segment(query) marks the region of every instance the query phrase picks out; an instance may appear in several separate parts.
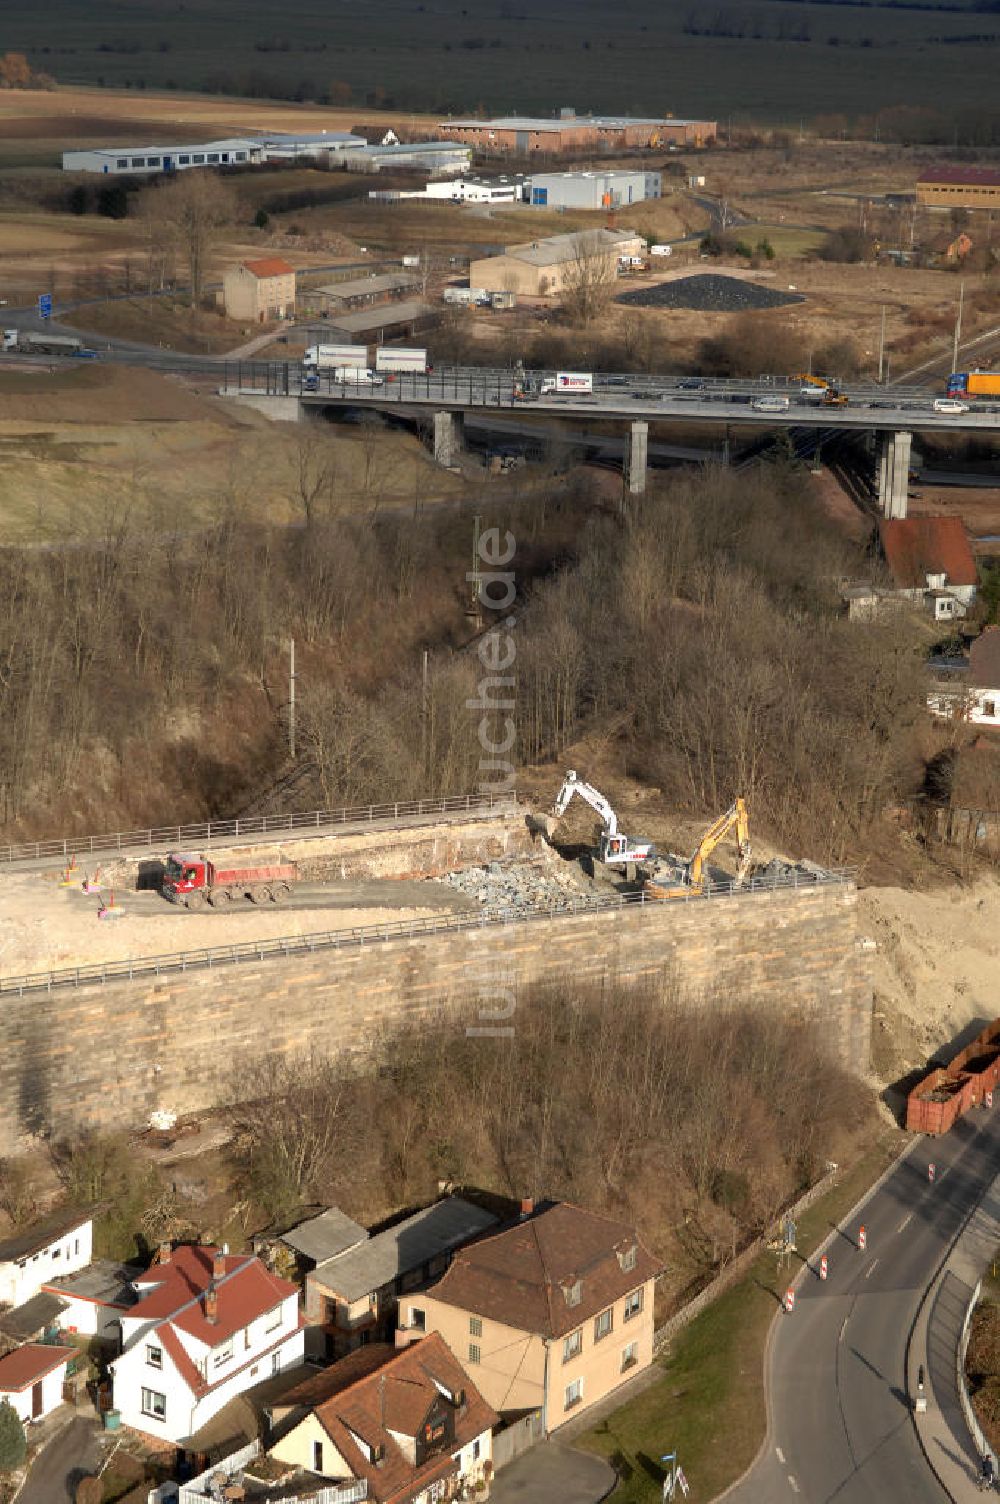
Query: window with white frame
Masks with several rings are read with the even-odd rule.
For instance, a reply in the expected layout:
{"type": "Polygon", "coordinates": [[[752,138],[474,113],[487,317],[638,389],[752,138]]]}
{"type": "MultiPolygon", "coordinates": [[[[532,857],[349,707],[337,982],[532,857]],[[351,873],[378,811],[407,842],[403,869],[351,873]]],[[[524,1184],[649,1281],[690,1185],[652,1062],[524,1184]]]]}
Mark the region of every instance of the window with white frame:
{"type": "Polygon", "coordinates": [[[468,1361],[473,1364],[479,1364],[481,1360],[481,1350],[478,1344],[470,1343],[468,1347],[468,1361]]]}
{"type": "Polygon", "coordinates": [[[265,1327],[265,1332],[270,1333],[278,1329],[282,1323],[282,1308],[279,1304],[273,1311],[269,1313],[267,1319],[265,1327]]]}
{"type": "Polygon", "coordinates": [[[426,1320],[425,1309],[411,1306],[409,1309],[409,1324],[411,1328],[422,1331],[426,1329],[426,1320]]]}
{"type": "Polygon", "coordinates": [[[621,1366],[621,1371],[624,1372],[632,1367],[636,1366],[638,1362],[638,1343],[634,1341],[629,1343],[622,1349],[621,1366]]]}
{"type": "Polygon", "coordinates": [[[475,1316],[469,1317],[469,1331],[471,1336],[478,1337],[482,1336],[483,1327],[482,1318],[475,1316]]]}
{"type": "Polygon", "coordinates": [[[634,1243],[619,1255],[619,1260],[620,1266],[623,1271],[628,1272],[636,1268],[637,1260],[637,1248],[634,1243]]]}
{"type": "Polygon", "coordinates": [[[583,1397],[583,1377],[578,1377],[567,1385],[564,1392],[564,1409],[568,1410],[579,1404],[583,1397]]]}
{"type": "Polygon", "coordinates": [[[624,1304],[623,1319],[627,1322],[643,1311],[643,1288],[641,1287],[626,1296],[624,1304]]]}
{"type": "Polygon", "coordinates": [[[582,1350],[582,1328],[578,1328],[563,1339],[563,1362],[565,1363],[575,1358],[582,1350]]]}
{"type": "Polygon", "coordinates": [[[611,1333],[613,1324],[613,1309],[609,1307],[594,1319],[594,1342],[598,1342],[611,1333]]]}
{"type": "Polygon", "coordinates": [[[164,1420],[166,1416],[166,1395],[146,1388],[141,1389],[141,1410],[143,1415],[160,1420],[164,1420]]]}
{"type": "Polygon", "coordinates": [[[155,1344],[146,1344],[146,1361],[148,1365],[161,1370],[163,1363],[162,1348],[155,1344]]]}

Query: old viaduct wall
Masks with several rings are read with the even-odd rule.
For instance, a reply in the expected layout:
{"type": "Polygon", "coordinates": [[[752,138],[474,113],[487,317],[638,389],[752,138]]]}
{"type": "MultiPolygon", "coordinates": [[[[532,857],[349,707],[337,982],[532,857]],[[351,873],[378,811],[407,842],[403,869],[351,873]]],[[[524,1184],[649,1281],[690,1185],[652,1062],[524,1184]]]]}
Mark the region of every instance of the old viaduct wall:
{"type": "Polygon", "coordinates": [[[543,978],[643,978],[671,967],[689,992],[707,999],[727,992],[786,1009],[790,1025],[810,1019],[818,1024],[832,1057],[858,1072],[868,1067],[872,984],[856,936],[856,888],[845,881],[673,903],[647,903],[381,940],[157,977],[3,996],[5,1049],[0,1054],[0,1154],[14,1154],[32,1132],[68,1133],[82,1126],[103,1130],[141,1125],[155,1107],[190,1113],[216,1104],[245,1056],[310,1050],[365,1052],[382,1027],[435,1013],[444,999],[475,1004],[483,1035],[516,1027],[516,989],[543,978]]]}

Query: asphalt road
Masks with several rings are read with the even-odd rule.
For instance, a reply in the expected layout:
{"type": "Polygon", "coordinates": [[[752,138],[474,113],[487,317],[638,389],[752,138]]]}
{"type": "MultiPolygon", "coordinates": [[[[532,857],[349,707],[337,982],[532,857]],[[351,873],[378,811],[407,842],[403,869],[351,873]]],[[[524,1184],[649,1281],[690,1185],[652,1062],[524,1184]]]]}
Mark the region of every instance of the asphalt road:
{"type": "Polygon", "coordinates": [[[849,1226],[838,1227],[828,1248],[829,1276],[824,1283],[811,1268],[798,1285],[794,1312],[779,1317],[770,1349],[767,1378],[771,1423],[765,1450],[744,1480],[726,1495],[727,1504],[874,1504],[947,1504],[947,1497],[928,1465],[918,1443],[904,1378],[907,1343],[922,1299],[965,1220],[995,1176],[1000,1145],[1000,1115],[972,1113],[943,1139],[922,1139],[871,1196],[849,1226]],[[859,1225],[866,1226],[866,1250],[858,1248],[859,1225]],[[933,1184],[928,1179],[928,1162],[937,1165],[933,1184]]]}
{"type": "Polygon", "coordinates": [[[78,1483],[83,1477],[96,1472],[101,1455],[99,1426],[91,1417],[77,1416],[49,1440],[28,1473],[23,1488],[18,1496],[19,1504],[73,1504],[78,1483]]]}

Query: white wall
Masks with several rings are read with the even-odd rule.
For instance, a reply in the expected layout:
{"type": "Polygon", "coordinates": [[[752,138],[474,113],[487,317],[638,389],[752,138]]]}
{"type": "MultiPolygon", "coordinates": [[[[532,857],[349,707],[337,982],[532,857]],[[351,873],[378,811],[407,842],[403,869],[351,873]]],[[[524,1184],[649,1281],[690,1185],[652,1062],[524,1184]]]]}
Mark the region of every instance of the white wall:
{"type": "Polygon", "coordinates": [[[118,1307],[91,1299],[71,1296],[60,1290],[59,1297],[68,1306],[57,1319],[57,1324],[62,1331],[105,1340],[118,1340],[121,1319],[130,1307],[118,1307]]]}
{"type": "MultiPolygon", "coordinates": [[[[63,1382],[65,1378],[67,1364],[65,1361],[42,1379],[42,1415],[47,1415],[61,1403],[63,1382]]],[[[30,1422],[32,1415],[32,1385],[25,1390],[17,1392],[0,1392],[0,1397],[8,1400],[24,1423],[30,1422]]]]}
{"type": "Polygon", "coordinates": [[[18,1261],[0,1264],[0,1302],[18,1306],[38,1294],[42,1286],[53,1278],[75,1272],[86,1267],[92,1260],[93,1226],[89,1218],[67,1234],[55,1240],[45,1248],[18,1261]]]}

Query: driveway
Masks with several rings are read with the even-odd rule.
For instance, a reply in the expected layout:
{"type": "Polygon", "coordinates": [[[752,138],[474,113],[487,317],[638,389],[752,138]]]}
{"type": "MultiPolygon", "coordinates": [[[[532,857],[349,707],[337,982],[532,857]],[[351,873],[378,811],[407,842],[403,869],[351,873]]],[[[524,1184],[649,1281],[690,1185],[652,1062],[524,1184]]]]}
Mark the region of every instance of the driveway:
{"type": "Polygon", "coordinates": [[[603,1459],[554,1442],[541,1442],[504,1468],[494,1479],[490,1494],[491,1504],[596,1504],[610,1493],[616,1482],[615,1470],[603,1459]]]}
{"type": "Polygon", "coordinates": [[[18,1504],[72,1504],[77,1484],[82,1477],[96,1471],[101,1459],[99,1423],[94,1418],[74,1417],[65,1428],[61,1429],[45,1446],[30,1470],[18,1498],[18,1504]]]}

